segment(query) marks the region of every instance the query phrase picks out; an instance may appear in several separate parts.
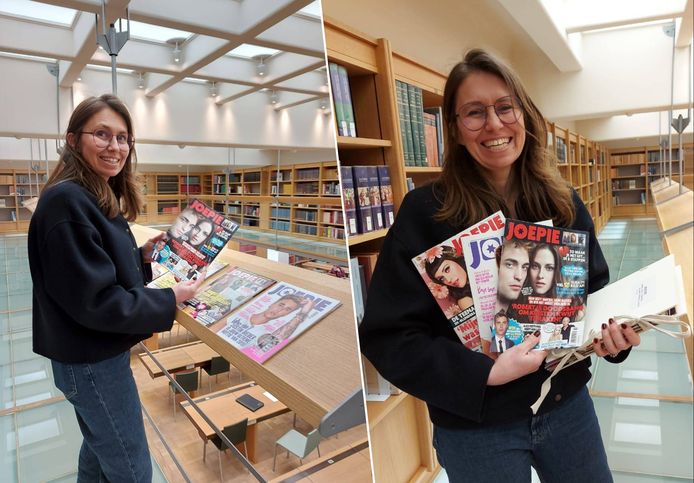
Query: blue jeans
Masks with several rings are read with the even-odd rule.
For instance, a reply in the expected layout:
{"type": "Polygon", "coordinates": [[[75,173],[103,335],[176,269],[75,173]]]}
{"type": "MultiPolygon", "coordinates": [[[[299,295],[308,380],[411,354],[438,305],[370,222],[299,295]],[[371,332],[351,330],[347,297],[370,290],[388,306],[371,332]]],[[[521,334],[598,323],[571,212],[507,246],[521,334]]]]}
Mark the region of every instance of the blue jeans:
{"type": "Polygon", "coordinates": [[[95,363],[69,364],[52,361],[55,384],[74,407],[80,429],[84,439],[80,450],[78,470],[78,482],[151,482],[152,474],[151,461],[142,418],[140,400],[130,366],[130,352],[126,351],[113,358],[95,363]]]}
{"type": "Polygon", "coordinates": [[[613,481],[609,467],[593,403],[586,387],[557,408],[547,413],[517,422],[478,429],[449,429],[435,426],[433,438],[439,462],[445,470],[451,483],[466,482],[531,482],[531,464],[535,469],[541,481],[545,483],[600,483],[613,481]]]}

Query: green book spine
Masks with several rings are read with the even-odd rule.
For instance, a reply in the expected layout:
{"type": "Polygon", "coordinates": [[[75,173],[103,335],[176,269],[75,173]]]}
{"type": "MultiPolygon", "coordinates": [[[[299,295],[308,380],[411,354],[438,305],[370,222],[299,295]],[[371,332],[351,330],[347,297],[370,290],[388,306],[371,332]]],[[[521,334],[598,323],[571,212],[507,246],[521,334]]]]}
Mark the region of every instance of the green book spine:
{"type": "Polygon", "coordinates": [[[422,89],[414,86],[416,103],[416,116],[418,141],[420,148],[420,166],[428,166],[427,154],[426,153],[426,145],[424,131],[423,108],[423,100],[422,89]]]}
{"type": "Polygon", "coordinates": [[[411,154],[407,140],[407,123],[405,113],[403,98],[403,87],[400,81],[396,80],[396,93],[398,114],[399,118],[401,139],[403,151],[404,166],[410,166],[411,162],[411,154]]]}
{"type": "Polygon", "coordinates": [[[410,106],[409,94],[407,84],[403,82],[401,83],[402,87],[403,111],[405,116],[406,132],[406,140],[408,148],[409,156],[408,158],[409,162],[408,166],[415,166],[415,161],[414,140],[412,134],[410,111],[409,104],[410,106]]]}
{"type": "Polygon", "coordinates": [[[329,63],[330,78],[334,104],[335,110],[335,115],[338,131],[338,135],[343,136],[349,136],[343,108],[342,91],[339,80],[339,69],[337,64],[333,63],[329,63]]]}
{"type": "Polygon", "coordinates": [[[357,137],[356,125],[353,106],[351,96],[348,73],[344,66],[338,65],[339,80],[342,94],[343,107],[343,111],[348,131],[350,137],[357,137]]]}
{"type": "Polygon", "coordinates": [[[408,101],[410,117],[410,129],[412,138],[414,158],[414,166],[422,166],[422,160],[424,156],[422,154],[422,147],[419,142],[419,136],[417,122],[417,108],[416,89],[413,85],[406,84],[408,92],[408,101]]]}

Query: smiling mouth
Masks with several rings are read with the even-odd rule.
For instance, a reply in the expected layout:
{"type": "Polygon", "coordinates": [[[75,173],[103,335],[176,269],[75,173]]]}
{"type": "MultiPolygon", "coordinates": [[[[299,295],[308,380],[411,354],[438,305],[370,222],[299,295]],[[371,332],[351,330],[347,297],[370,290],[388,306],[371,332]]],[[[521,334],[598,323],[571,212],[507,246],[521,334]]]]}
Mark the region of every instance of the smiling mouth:
{"type": "Polygon", "coordinates": [[[492,151],[501,151],[505,149],[510,143],[512,139],[511,137],[503,137],[505,138],[500,138],[486,141],[482,143],[484,147],[492,151]]]}
{"type": "Polygon", "coordinates": [[[105,157],[101,157],[99,158],[107,164],[108,164],[112,166],[118,166],[120,162],[120,159],[118,158],[105,157]]]}

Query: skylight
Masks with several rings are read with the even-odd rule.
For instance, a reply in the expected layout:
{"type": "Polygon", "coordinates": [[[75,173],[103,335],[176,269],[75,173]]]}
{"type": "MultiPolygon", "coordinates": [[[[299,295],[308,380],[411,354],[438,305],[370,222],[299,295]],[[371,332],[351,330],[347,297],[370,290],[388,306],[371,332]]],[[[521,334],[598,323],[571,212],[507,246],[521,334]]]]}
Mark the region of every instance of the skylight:
{"type": "Polygon", "coordinates": [[[37,20],[43,22],[65,26],[71,26],[78,11],[71,9],[45,4],[33,1],[19,0],[3,0],[0,4],[0,14],[6,14],[31,20],[37,20]]]}
{"type": "Polygon", "coordinates": [[[322,15],[320,0],[317,0],[299,10],[298,13],[321,19],[322,15]]]}
{"type": "Polygon", "coordinates": [[[175,29],[134,21],[130,21],[131,36],[134,38],[165,43],[168,40],[174,38],[183,38],[188,39],[192,34],[192,33],[175,29]]]}
{"type": "Polygon", "coordinates": [[[243,44],[228,53],[230,55],[247,58],[252,58],[255,56],[263,55],[264,56],[272,56],[280,51],[274,49],[248,44],[243,44]]]}

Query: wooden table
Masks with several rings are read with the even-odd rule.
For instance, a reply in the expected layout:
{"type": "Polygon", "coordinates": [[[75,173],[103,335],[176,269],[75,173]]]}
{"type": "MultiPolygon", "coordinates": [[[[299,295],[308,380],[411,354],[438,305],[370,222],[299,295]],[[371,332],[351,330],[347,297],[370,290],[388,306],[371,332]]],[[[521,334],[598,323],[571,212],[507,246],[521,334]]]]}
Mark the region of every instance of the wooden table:
{"type": "MultiPolygon", "coordinates": [[[[266,395],[266,390],[253,382],[249,382],[223,390],[199,397],[193,400],[204,414],[221,430],[226,426],[237,423],[248,417],[248,427],[246,439],[247,454],[249,461],[256,464],[256,423],[290,411],[283,403],[278,400],[274,401],[266,395]],[[249,394],[264,403],[263,407],[254,412],[234,400],[242,394],[249,394]]],[[[184,412],[196,428],[204,442],[203,459],[205,458],[206,445],[216,434],[212,428],[187,401],[181,403],[184,412]]]]}
{"type": "MultiPolygon", "coordinates": [[[[200,341],[190,343],[171,347],[151,352],[163,367],[169,372],[172,373],[193,369],[208,364],[212,358],[219,355],[208,346],[200,341]]],[[[140,353],[138,356],[146,368],[152,378],[163,376],[163,372],[147,353],[140,353]]]]}
{"type": "MultiPolygon", "coordinates": [[[[341,279],[300,268],[271,261],[225,248],[218,257],[232,266],[238,266],[263,276],[286,282],[340,300],[342,305],[308,330],[262,365],[254,361],[220,337],[179,309],[175,317],[178,322],[216,351],[240,371],[266,388],[313,427],[319,427],[323,418],[351,396],[354,390],[361,387],[360,367],[357,348],[356,325],[352,304],[351,286],[348,279],[341,279]]],[[[160,231],[133,223],[131,230],[139,243],[143,243],[160,231]]]]}

